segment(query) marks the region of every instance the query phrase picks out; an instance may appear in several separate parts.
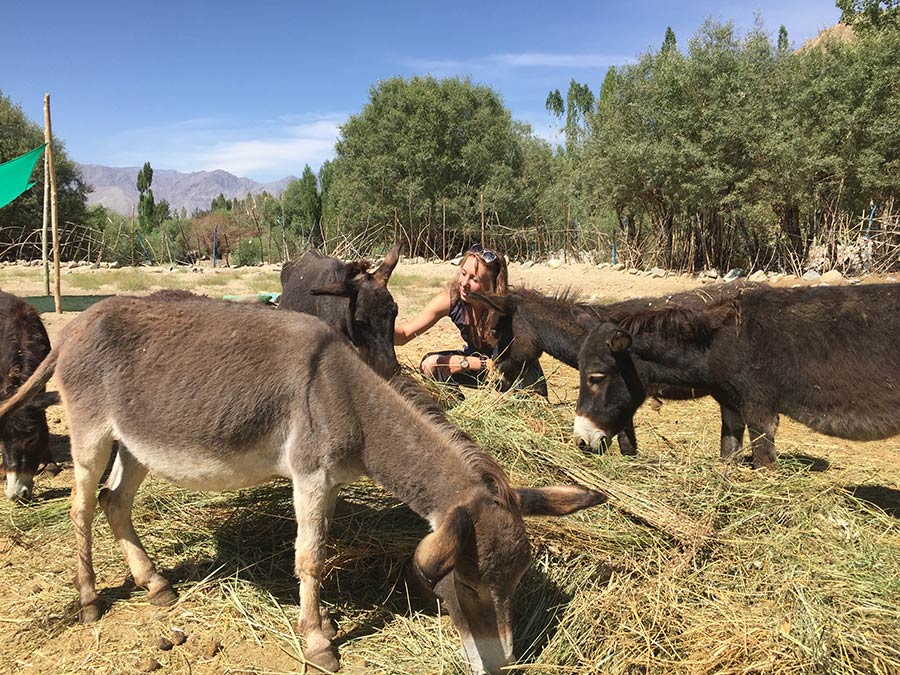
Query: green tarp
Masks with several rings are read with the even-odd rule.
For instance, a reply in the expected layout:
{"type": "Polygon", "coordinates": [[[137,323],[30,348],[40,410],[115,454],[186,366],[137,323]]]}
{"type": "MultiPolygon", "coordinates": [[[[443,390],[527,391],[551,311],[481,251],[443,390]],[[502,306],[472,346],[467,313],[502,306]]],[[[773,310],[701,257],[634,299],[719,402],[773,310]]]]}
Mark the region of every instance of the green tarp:
{"type": "Polygon", "coordinates": [[[0,208],[6,206],[34,184],[34,182],[29,182],[32,172],[46,145],[41,146],[24,155],[11,160],[0,165],[0,208]]]}

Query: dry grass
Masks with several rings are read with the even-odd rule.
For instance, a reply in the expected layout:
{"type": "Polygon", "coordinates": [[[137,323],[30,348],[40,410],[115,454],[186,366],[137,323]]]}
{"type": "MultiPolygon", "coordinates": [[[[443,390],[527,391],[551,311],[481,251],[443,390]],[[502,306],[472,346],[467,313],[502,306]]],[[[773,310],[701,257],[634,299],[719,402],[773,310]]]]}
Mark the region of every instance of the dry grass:
{"type": "MultiPolygon", "coordinates": [[[[708,442],[716,430],[699,427],[715,418],[697,415],[697,427],[678,430],[683,438],[658,440],[675,433],[645,420],[638,432],[644,444],[639,457],[585,456],[568,444],[571,408],[519,395],[473,392],[451,412],[454,419],[500,459],[518,485],[577,481],[608,491],[612,503],[567,518],[530,521],[535,560],[517,595],[517,673],[900,673],[900,532],[896,515],[880,510],[804,459],[784,458],[777,473],[718,464],[708,442]]],[[[291,571],[294,528],[289,485],[280,482],[237,493],[206,494],[184,491],[152,478],[140,493],[134,521],[150,553],[182,594],[178,605],[165,611],[151,606],[126,581],[127,570],[100,516],[96,525],[95,565],[108,613],[96,626],[78,626],[73,611],[71,536],[63,478],[39,479],[38,502],[26,508],[0,505],[0,549],[8,562],[0,570],[0,625],[7,636],[0,651],[0,667],[10,672],[140,672],[152,657],[176,673],[284,673],[302,670],[301,641],[293,629],[298,591],[291,571]],[[188,643],[165,653],[156,643],[175,626],[189,634],[188,643]]],[[[427,526],[377,485],[362,481],[343,491],[332,530],[333,542],[323,597],[339,623],[343,670],[350,673],[463,673],[454,628],[409,581],[408,560],[427,526]]]]}
{"type": "MultiPolygon", "coordinates": [[[[511,672],[553,674],[884,674],[900,672],[900,453],[896,439],[880,443],[851,443],[814,434],[785,419],[776,438],[782,454],[777,472],[761,472],[717,462],[719,410],[711,401],[666,402],[660,412],[642,411],[637,419],[638,457],[584,455],[570,444],[575,372],[548,359],[543,364],[553,386],[550,403],[520,395],[474,391],[450,415],[497,458],[519,486],[579,482],[607,491],[611,503],[565,518],[528,521],[535,559],[517,594],[515,642],[519,663],[511,672]]],[[[174,608],[154,608],[128,581],[128,570],[100,514],[95,525],[95,566],[101,595],[108,609],[99,623],[81,627],[74,616],[73,537],[68,517],[70,468],[57,477],[38,477],[36,502],[24,508],[0,501],[0,673],[84,673],[92,675],[146,672],[156,659],[167,673],[199,675],[302,672],[301,639],[295,632],[297,585],[292,573],[294,525],[289,486],[284,481],[235,493],[196,493],[150,478],[138,495],[134,521],[152,558],[181,594],[174,608]],[[173,626],[187,633],[187,643],[160,651],[159,638],[171,637],[173,626]]],[[[453,625],[413,583],[408,561],[428,526],[378,486],[364,480],[345,489],[338,504],[322,598],[338,622],[342,673],[382,675],[465,672],[453,625]]],[[[242,268],[197,274],[144,272],[147,287],[181,287],[212,295],[278,290],[276,271],[242,268]]],[[[403,268],[390,283],[405,316],[447,282],[447,273],[426,266],[417,280],[403,268]]],[[[457,334],[421,337],[401,358],[416,363],[424,350],[454,346],[457,334]]],[[[7,289],[38,287],[39,270],[0,270],[0,283],[7,289]]],[[[56,449],[65,449],[65,414],[51,408],[56,449]]],[[[105,283],[96,290],[124,291],[105,283]]],[[[596,286],[609,289],[618,276],[596,286]]],[[[63,276],[64,286],[80,275],[63,276]]]]}

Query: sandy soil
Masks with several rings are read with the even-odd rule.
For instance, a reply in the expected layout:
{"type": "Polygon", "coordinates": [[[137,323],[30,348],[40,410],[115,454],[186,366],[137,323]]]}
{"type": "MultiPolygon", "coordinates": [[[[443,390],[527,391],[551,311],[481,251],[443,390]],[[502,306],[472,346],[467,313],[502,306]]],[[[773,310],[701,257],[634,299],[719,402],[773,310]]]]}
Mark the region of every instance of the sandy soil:
{"type": "MultiPolygon", "coordinates": [[[[71,551],[64,551],[59,559],[49,559],[33,536],[27,547],[16,529],[0,524],[0,638],[7,647],[0,656],[0,673],[116,672],[112,666],[104,667],[103,653],[146,655],[135,659],[133,672],[148,672],[148,658],[160,655],[147,636],[149,630],[164,630],[175,618],[159,618],[157,609],[142,602],[119,603],[115,613],[92,627],[60,627],[58,616],[63,607],[45,607],[41,600],[48,588],[71,583],[71,551]],[[33,651],[35,630],[46,638],[40,648],[33,651]],[[25,653],[15,654],[17,644],[27,645],[25,653]]],[[[900,494],[900,445],[897,439],[868,443],[854,443],[818,435],[786,419],[778,430],[779,449],[795,456],[810,457],[832,473],[835,484],[863,486],[876,480],[882,491],[881,505],[900,513],[900,503],[893,503],[900,494]]],[[[660,278],[579,264],[551,268],[544,264],[530,266],[510,265],[510,283],[552,292],[566,288],[578,289],[588,301],[616,300],[631,297],[664,295],[715,282],[684,275],[671,275],[660,278]]],[[[713,453],[718,445],[718,407],[709,400],[665,403],[658,412],[644,406],[635,421],[642,452],[662,454],[674,452],[687,439],[708,445],[713,453]]],[[[228,672],[263,672],[248,664],[266,663],[266,672],[287,672],[296,668],[296,662],[261,642],[252,645],[239,635],[217,634],[215,628],[204,629],[198,617],[178,618],[191,623],[201,652],[181,663],[171,659],[165,672],[219,673],[222,663],[231,663],[228,672]],[[223,644],[226,658],[203,653],[203,644],[223,644]]],[[[146,294],[158,287],[182,287],[212,296],[251,294],[264,289],[279,291],[277,267],[236,270],[204,270],[200,272],[157,270],[147,273],[161,283],[133,291],[146,294]]],[[[400,308],[400,323],[412,316],[456,274],[456,268],[448,264],[400,262],[390,283],[400,308]]],[[[424,352],[459,346],[459,335],[449,320],[443,320],[432,331],[398,350],[400,361],[415,367],[424,352]]],[[[545,356],[542,362],[551,384],[551,402],[572,407],[577,394],[577,372],[545,356]]],[[[4,268],[0,272],[0,286],[6,291],[25,296],[42,294],[42,285],[34,268],[4,268]]],[[[124,292],[115,282],[96,284],[87,292],[74,282],[79,275],[105,276],[109,270],[67,269],[62,281],[64,294],[110,294],[124,292]]],[[[58,406],[49,412],[54,454],[64,459],[68,450],[65,414],[58,406]]],[[[63,463],[64,471],[57,478],[39,477],[40,489],[45,496],[61,496],[67,493],[72,471],[63,463]]],[[[107,586],[121,582],[122,563],[116,551],[109,550],[98,572],[107,586]]],[[[52,313],[42,314],[52,341],[76,312],[52,313]]],[[[71,538],[67,523],[53,527],[53,537],[71,538]]],[[[779,284],[801,284],[797,278],[785,278],[779,284]]]]}

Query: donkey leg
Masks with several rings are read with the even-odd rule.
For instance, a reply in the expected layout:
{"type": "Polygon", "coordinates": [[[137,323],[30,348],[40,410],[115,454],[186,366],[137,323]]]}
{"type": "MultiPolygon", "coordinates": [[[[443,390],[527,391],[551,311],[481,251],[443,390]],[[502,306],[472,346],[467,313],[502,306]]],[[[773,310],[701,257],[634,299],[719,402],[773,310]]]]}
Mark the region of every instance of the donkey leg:
{"type": "Polygon", "coordinates": [[[338,655],[330,643],[335,634],[334,627],[320,603],[320,587],[325,558],[325,547],[327,534],[339,487],[324,484],[308,476],[294,478],[293,496],[297,527],[297,535],[295,543],[295,572],[300,582],[300,616],[297,627],[306,639],[304,658],[314,666],[329,671],[337,671],[339,667],[338,655]]]}
{"type": "Polygon", "coordinates": [[[619,433],[617,438],[621,455],[637,455],[637,442],[633,422],[629,422],[619,433]]]}
{"type": "Polygon", "coordinates": [[[147,474],[147,469],[137,461],[121,442],[107,485],[100,493],[100,503],[114,536],[119,544],[136,584],[148,590],[148,599],[152,604],[160,606],[173,604],[178,597],[169,581],[159,574],[146,552],[134,528],[132,518],[132,509],[136,492],[147,474]]]}
{"type": "Polygon", "coordinates": [[[775,432],[777,428],[779,419],[777,414],[764,419],[758,423],[747,420],[749,433],[751,441],[754,468],[774,468],[777,456],[774,443],[775,432]]]}
{"type": "Polygon", "coordinates": [[[74,424],[71,429],[74,480],[70,515],[75,536],[77,560],[76,566],[75,585],[79,595],[79,620],[83,623],[96,622],[101,616],[99,597],[96,591],[96,580],[92,562],[92,525],[97,503],[97,486],[109,459],[112,447],[112,438],[108,433],[96,432],[80,432],[74,424]]]}
{"type": "Polygon", "coordinates": [[[739,459],[742,449],[743,438],[745,427],[743,418],[740,413],[734,411],[720,404],[721,421],[720,459],[727,462],[735,462],[739,459]]]}

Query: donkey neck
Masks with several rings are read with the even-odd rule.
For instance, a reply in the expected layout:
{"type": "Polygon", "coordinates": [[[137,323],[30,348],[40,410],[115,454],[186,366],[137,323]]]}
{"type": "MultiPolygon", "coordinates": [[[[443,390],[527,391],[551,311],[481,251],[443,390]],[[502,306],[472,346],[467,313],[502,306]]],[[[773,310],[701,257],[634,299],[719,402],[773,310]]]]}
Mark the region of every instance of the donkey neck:
{"type": "Polygon", "coordinates": [[[586,331],[570,317],[570,309],[567,305],[555,306],[541,305],[530,308],[526,303],[516,311],[522,312],[520,319],[528,328],[527,333],[532,335],[533,342],[540,350],[574,368],[578,368],[578,354],[581,344],[586,336],[586,331]]]}
{"type": "Polygon", "coordinates": [[[368,411],[360,417],[365,442],[362,459],[366,474],[381,484],[417,513],[434,524],[446,512],[459,503],[480,495],[490,496],[490,491],[477,465],[477,457],[483,453],[476,445],[457,436],[450,422],[438,420],[396,392],[388,384],[378,381],[381,386],[366,388],[367,399],[359,402],[368,411]]]}
{"type": "Polygon", "coordinates": [[[654,332],[643,332],[634,336],[633,352],[640,360],[639,371],[646,382],[654,384],[665,384],[697,387],[709,384],[709,345],[698,341],[677,341],[665,338],[654,332]]]}

